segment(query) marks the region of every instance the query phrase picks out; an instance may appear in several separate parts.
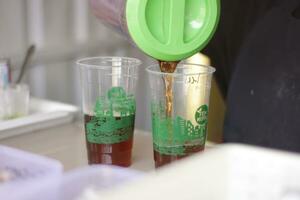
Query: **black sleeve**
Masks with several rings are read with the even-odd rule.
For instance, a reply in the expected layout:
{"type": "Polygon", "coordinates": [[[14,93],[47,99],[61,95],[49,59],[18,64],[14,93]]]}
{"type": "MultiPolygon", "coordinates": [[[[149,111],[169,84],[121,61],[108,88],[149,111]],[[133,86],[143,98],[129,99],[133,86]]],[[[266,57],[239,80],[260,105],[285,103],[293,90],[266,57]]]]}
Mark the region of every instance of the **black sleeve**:
{"type": "Polygon", "coordinates": [[[259,19],[265,15],[271,7],[275,5],[278,0],[221,0],[221,10],[220,21],[217,29],[215,34],[212,39],[209,43],[207,47],[203,50],[203,53],[209,56],[212,62],[212,64],[217,70],[215,76],[225,99],[226,96],[231,76],[234,70],[233,66],[236,59],[243,44],[244,39],[249,33],[254,25],[259,22],[259,19]]]}

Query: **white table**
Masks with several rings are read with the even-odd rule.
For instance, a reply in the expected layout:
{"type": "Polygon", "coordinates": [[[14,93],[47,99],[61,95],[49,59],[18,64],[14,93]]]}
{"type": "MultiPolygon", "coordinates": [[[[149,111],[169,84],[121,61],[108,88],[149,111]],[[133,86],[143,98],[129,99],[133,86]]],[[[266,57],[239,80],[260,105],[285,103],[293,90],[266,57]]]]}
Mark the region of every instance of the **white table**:
{"type": "MultiPolygon", "coordinates": [[[[63,125],[45,130],[29,133],[0,140],[0,144],[9,146],[50,157],[60,161],[64,166],[65,170],[73,169],[82,166],[87,165],[87,156],[85,144],[85,137],[83,127],[83,123],[79,122],[75,122],[67,125],[63,125]]],[[[150,133],[142,131],[136,130],[134,134],[133,161],[131,168],[142,171],[150,171],[154,169],[152,146],[152,139],[150,133]]]]}

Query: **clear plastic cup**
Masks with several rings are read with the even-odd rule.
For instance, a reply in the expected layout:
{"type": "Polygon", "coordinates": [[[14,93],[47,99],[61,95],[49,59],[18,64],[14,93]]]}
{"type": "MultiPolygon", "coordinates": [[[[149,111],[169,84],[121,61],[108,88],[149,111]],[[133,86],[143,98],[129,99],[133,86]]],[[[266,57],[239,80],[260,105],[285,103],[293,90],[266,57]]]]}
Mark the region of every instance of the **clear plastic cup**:
{"type": "Polygon", "coordinates": [[[13,119],[21,117],[28,115],[29,107],[29,88],[27,85],[23,84],[17,84],[19,85],[12,84],[7,85],[7,86],[0,90],[0,120],[6,120],[13,119]]]}
{"type": "Polygon", "coordinates": [[[150,84],[151,94],[152,128],[155,166],[159,167],[163,165],[182,158],[200,151],[204,150],[206,138],[208,117],[208,111],[211,85],[212,75],[215,71],[214,68],[207,66],[192,64],[179,64],[175,72],[173,73],[161,73],[159,65],[154,65],[147,68],[150,84]]]}
{"type": "Polygon", "coordinates": [[[135,102],[135,96],[138,68],[141,63],[138,59],[121,57],[97,57],[93,58],[80,59],[77,63],[80,68],[82,87],[82,96],[87,148],[89,164],[96,164],[100,163],[117,165],[126,167],[131,165],[131,156],[133,141],[133,137],[136,105],[135,102]]]}

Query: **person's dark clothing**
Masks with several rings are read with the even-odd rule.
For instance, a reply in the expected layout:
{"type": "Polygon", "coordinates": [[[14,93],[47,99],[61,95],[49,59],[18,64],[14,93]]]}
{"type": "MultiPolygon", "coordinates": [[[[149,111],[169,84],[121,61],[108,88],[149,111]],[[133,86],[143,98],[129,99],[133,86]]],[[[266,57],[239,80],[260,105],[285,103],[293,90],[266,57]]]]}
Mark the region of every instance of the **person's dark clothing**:
{"type": "Polygon", "coordinates": [[[204,52],[210,56],[215,67],[217,68],[216,77],[223,95],[227,102],[227,112],[224,127],[224,142],[237,142],[300,152],[300,0],[222,0],[221,18],[220,24],[214,37],[204,52]]]}

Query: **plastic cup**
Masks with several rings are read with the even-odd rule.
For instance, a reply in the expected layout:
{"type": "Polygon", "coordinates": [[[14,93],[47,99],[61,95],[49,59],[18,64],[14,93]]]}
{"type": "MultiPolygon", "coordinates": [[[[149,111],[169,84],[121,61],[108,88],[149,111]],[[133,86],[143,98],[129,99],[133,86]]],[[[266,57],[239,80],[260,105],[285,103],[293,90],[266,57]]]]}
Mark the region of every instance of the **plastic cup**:
{"type": "Polygon", "coordinates": [[[0,121],[3,120],[8,120],[26,116],[27,114],[28,116],[29,108],[29,89],[27,85],[23,84],[14,85],[16,84],[14,84],[10,84],[8,85],[2,89],[0,89],[0,121]]]}
{"type": "Polygon", "coordinates": [[[175,72],[173,73],[161,73],[159,65],[154,65],[147,68],[151,91],[152,130],[155,166],[158,167],[182,158],[204,150],[207,132],[208,112],[212,75],[215,71],[214,68],[207,66],[192,64],[179,64],[175,72]]]}
{"type": "Polygon", "coordinates": [[[77,63],[80,69],[82,88],[82,97],[84,118],[88,158],[89,164],[111,164],[126,167],[131,166],[131,155],[133,142],[133,138],[135,115],[136,106],[135,101],[135,94],[137,78],[138,66],[142,63],[137,59],[133,58],[111,57],[97,57],[81,59],[77,63]]]}

